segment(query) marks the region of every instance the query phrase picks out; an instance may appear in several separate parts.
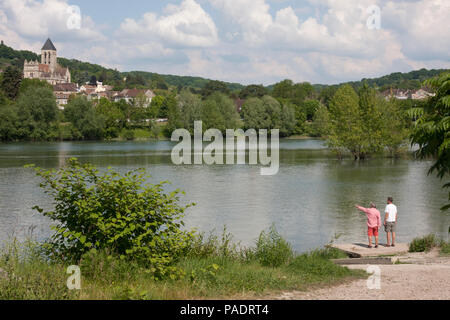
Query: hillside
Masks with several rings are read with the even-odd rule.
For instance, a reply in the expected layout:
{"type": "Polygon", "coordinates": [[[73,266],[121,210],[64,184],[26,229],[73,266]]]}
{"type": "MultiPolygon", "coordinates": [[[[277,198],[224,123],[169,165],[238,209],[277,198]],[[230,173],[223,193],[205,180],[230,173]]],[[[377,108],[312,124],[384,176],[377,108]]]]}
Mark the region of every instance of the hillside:
{"type": "MultiPolygon", "coordinates": [[[[201,89],[211,80],[201,77],[168,75],[142,71],[121,72],[117,70],[106,68],[100,65],[94,64],[73,59],[58,58],[58,63],[65,67],[69,67],[72,75],[72,81],[80,84],[90,81],[94,75],[97,80],[114,86],[119,89],[126,87],[152,86],[156,88],[165,89],[169,86],[176,87],[190,87],[196,89],[201,89]]],[[[410,89],[416,89],[420,88],[423,81],[439,74],[445,71],[450,71],[447,69],[435,69],[431,70],[421,69],[420,70],[403,73],[399,72],[377,78],[367,79],[363,79],[359,81],[345,82],[356,88],[360,87],[365,81],[371,86],[377,88],[382,91],[389,88],[410,89]]],[[[29,51],[19,51],[7,46],[2,42],[0,45],[0,69],[4,70],[7,66],[12,65],[22,69],[24,60],[35,60],[40,59],[40,55],[29,51]]],[[[238,83],[230,83],[224,82],[231,91],[241,90],[245,86],[238,83]]],[[[333,87],[338,85],[328,85],[314,84],[315,91],[321,91],[328,87],[333,87]]],[[[271,85],[266,87],[271,91],[275,85],[271,85]]]]}
{"type": "MultiPolygon", "coordinates": [[[[197,89],[201,89],[211,80],[199,77],[185,76],[167,75],[141,71],[121,72],[98,65],[73,59],[69,59],[58,57],[58,63],[64,67],[69,67],[72,77],[72,81],[80,84],[90,81],[92,76],[95,76],[97,80],[119,87],[127,85],[123,81],[124,77],[133,78],[134,82],[129,85],[135,85],[150,86],[152,81],[156,81],[158,83],[162,83],[161,78],[168,86],[181,87],[189,87],[197,89]]],[[[30,60],[36,60],[40,59],[40,55],[29,51],[19,51],[7,46],[3,42],[0,45],[0,69],[4,70],[7,66],[12,65],[17,67],[23,70],[23,64],[25,59],[30,60]]],[[[231,91],[242,89],[244,86],[238,83],[225,83],[231,91]]]]}

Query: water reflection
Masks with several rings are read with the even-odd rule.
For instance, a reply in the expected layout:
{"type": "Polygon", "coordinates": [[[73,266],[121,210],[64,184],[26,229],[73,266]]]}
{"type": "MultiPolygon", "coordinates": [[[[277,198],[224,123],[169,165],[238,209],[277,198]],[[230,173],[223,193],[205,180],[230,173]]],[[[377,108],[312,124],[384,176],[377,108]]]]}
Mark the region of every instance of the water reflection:
{"type": "Polygon", "coordinates": [[[325,244],[337,233],[342,233],[340,241],[365,241],[365,217],[352,207],[356,203],[366,205],[373,200],[383,212],[387,196],[393,196],[399,209],[398,241],[408,241],[413,237],[431,232],[446,236],[450,222],[449,215],[439,211],[448,194],[440,187],[444,183],[426,173],[431,163],[404,159],[374,159],[361,162],[339,161],[325,149],[322,142],[317,140],[285,140],[280,143],[280,172],[274,176],[260,176],[259,166],[234,165],[208,166],[204,165],[178,166],[171,165],[170,152],[174,142],[75,143],[12,144],[0,145],[0,241],[14,234],[23,237],[31,225],[36,226],[35,233],[41,240],[49,235],[49,221],[30,209],[37,204],[51,209],[51,200],[38,188],[39,180],[31,170],[24,169],[23,165],[32,163],[45,168],[56,168],[62,166],[69,157],[76,157],[83,161],[88,161],[101,168],[111,166],[122,172],[141,167],[147,168],[152,176],[152,183],[167,179],[173,183],[166,187],[170,190],[179,188],[185,191],[184,202],[194,202],[198,205],[188,210],[186,219],[187,227],[207,231],[214,229],[220,232],[224,224],[245,245],[252,244],[262,230],[275,223],[280,232],[291,242],[296,250],[303,251],[325,244]]]}

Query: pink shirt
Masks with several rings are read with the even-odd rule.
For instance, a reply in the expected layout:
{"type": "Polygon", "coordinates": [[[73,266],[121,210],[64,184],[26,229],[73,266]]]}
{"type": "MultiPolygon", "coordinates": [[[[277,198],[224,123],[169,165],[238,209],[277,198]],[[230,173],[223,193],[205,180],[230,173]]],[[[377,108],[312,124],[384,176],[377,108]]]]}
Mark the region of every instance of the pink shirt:
{"type": "Polygon", "coordinates": [[[360,206],[356,207],[361,211],[365,213],[366,213],[368,221],[367,222],[368,227],[370,228],[381,227],[381,221],[380,212],[375,208],[365,208],[360,206]]]}

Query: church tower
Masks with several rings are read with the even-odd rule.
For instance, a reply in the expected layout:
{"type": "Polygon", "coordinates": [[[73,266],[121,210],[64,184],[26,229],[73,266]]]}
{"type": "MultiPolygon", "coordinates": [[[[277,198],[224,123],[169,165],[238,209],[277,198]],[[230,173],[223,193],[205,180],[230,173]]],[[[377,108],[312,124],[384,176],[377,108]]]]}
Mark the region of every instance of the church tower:
{"type": "Polygon", "coordinates": [[[41,64],[49,65],[51,72],[55,72],[57,65],[57,51],[55,47],[50,39],[47,39],[47,40],[41,50],[41,64]]]}

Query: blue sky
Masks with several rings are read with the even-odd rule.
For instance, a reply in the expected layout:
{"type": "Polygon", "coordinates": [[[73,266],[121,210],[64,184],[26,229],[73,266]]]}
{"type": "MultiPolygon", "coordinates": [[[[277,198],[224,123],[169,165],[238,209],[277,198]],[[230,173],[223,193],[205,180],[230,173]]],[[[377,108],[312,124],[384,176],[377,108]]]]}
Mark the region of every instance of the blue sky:
{"type": "Polygon", "coordinates": [[[92,62],[124,71],[141,70],[169,74],[198,76],[246,84],[257,83],[270,84],[287,78],[297,82],[305,81],[328,84],[379,76],[395,72],[405,72],[422,68],[450,68],[450,38],[447,33],[450,14],[450,0],[302,0],[175,0],[155,1],[133,0],[124,1],[52,0],[0,0],[0,38],[7,44],[16,48],[38,52],[48,36],[53,40],[61,56],[92,62]],[[374,4],[380,9],[380,28],[368,28],[367,21],[373,19],[373,12],[366,11],[374,4]],[[74,4],[81,10],[80,28],[69,28],[68,24],[74,4]]]}

